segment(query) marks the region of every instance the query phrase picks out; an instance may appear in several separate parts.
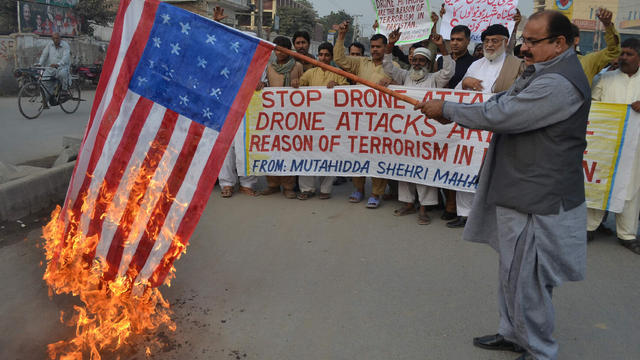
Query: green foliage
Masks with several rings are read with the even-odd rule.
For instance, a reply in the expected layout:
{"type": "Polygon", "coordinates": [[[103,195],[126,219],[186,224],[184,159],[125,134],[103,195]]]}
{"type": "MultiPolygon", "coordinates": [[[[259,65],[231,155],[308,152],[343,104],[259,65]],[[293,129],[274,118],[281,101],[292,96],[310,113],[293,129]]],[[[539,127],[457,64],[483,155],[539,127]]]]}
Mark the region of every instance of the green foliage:
{"type": "Polygon", "coordinates": [[[350,27],[346,35],[345,40],[345,46],[352,42],[354,31],[353,26],[353,17],[345,12],[344,10],[340,10],[337,12],[333,12],[319,19],[320,24],[323,26],[323,39],[326,39],[328,31],[331,30],[333,25],[342,23],[344,21],[349,21],[350,27]]]}
{"type": "Polygon", "coordinates": [[[113,22],[116,14],[117,9],[111,9],[108,3],[104,0],[80,0],[74,10],[81,20],[80,27],[81,33],[92,35],[94,30],[89,26],[90,24],[107,25],[113,22]]]}
{"type": "Polygon", "coordinates": [[[297,2],[304,6],[300,7],[282,7],[277,9],[277,14],[280,19],[280,28],[279,33],[288,36],[292,36],[295,31],[304,30],[313,35],[314,24],[317,22],[317,13],[310,2],[306,0],[300,0],[297,2]]]}

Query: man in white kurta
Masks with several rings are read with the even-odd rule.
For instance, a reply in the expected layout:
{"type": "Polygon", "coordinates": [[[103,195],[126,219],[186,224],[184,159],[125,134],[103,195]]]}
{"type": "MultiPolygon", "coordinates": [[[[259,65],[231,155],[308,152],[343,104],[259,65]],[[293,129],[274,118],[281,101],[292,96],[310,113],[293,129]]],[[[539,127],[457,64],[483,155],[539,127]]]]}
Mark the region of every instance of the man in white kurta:
{"type": "MultiPolygon", "coordinates": [[[[622,43],[622,52],[619,58],[619,66],[617,70],[604,73],[593,87],[592,94],[592,99],[598,101],[628,104],[632,107],[633,111],[640,112],[640,39],[632,38],[622,43]]],[[[640,210],[640,143],[636,146],[635,159],[631,173],[632,178],[626,191],[625,202],[622,212],[616,215],[616,228],[617,236],[621,244],[635,253],[640,255],[640,241],[636,239],[638,228],[638,218],[640,210]]],[[[604,210],[588,209],[588,228],[590,238],[602,221],[604,210]]]]}
{"type": "MultiPolygon", "coordinates": [[[[463,79],[455,88],[460,89],[479,91],[494,94],[505,89],[495,89],[496,81],[500,75],[507,58],[506,48],[509,37],[508,29],[501,25],[493,25],[486,30],[482,34],[484,57],[472,63],[468,69],[463,79]]],[[[456,207],[458,218],[447,223],[447,226],[453,228],[464,227],[472,206],[474,196],[472,192],[456,191],[456,207]]]]}
{"type": "MultiPolygon", "coordinates": [[[[432,36],[430,40],[437,45],[443,56],[443,69],[434,73],[428,73],[432,65],[430,61],[433,57],[429,49],[421,47],[415,49],[411,58],[411,67],[408,71],[393,65],[392,56],[393,47],[400,36],[400,32],[395,31],[389,34],[389,40],[383,60],[383,68],[386,74],[392,78],[395,83],[411,87],[428,88],[444,88],[455,72],[455,62],[448,53],[442,37],[436,34],[432,36]]],[[[416,191],[420,204],[418,223],[425,226],[431,222],[425,207],[438,204],[438,192],[437,188],[429,186],[407,182],[398,182],[398,201],[404,202],[405,206],[394,210],[394,215],[399,216],[411,214],[416,212],[414,204],[416,191]]]]}
{"type": "MultiPolygon", "coordinates": [[[[40,66],[51,67],[45,71],[44,76],[47,77],[53,77],[60,81],[63,90],[67,90],[69,83],[70,49],[68,44],[60,39],[60,35],[57,33],[52,34],[52,42],[45,47],[40,57],[39,62],[40,66]]],[[[50,91],[54,89],[49,88],[50,91]]]]}

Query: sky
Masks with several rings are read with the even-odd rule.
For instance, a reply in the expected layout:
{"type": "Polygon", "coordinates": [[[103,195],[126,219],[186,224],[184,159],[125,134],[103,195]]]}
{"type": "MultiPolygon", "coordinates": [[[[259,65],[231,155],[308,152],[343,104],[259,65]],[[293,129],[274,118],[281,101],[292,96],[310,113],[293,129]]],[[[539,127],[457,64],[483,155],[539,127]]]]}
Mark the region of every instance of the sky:
{"type": "MultiPolygon", "coordinates": [[[[375,13],[373,7],[373,0],[310,0],[320,16],[328,15],[332,11],[345,10],[348,14],[353,15],[359,14],[363,17],[359,17],[355,20],[362,25],[363,33],[366,37],[373,33],[372,26],[375,20],[375,13]]],[[[533,0],[520,0],[518,7],[523,15],[530,15],[533,10],[533,0]]],[[[443,1],[441,0],[430,1],[431,9],[437,12],[443,1]]]]}

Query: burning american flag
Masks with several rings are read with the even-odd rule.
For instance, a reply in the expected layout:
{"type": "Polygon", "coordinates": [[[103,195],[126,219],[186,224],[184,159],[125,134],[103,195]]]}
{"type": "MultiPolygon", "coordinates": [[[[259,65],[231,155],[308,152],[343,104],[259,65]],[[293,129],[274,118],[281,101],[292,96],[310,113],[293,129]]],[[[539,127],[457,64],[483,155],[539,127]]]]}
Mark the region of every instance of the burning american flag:
{"type": "Polygon", "coordinates": [[[159,308],[169,309],[156,287],[166,282],[176,259],[184,250],[207,202],[224,158],[274,46],[208,19],[155,0],[122,0],[85,134],[63,208],[56,211],[44,231],[48,264],[44,277],[53,292],[78,294],[85,304],[85,308],[77,309],[72,321],[79,330],[75,339],[50,345],[50,355],[90,352],[92,358],[99,358],[99,349],[115,348],[127,340],[131,333],[141,333],[170,320],[159,308]],[[146,317],[139,313],[150,312],[146,317]]]}

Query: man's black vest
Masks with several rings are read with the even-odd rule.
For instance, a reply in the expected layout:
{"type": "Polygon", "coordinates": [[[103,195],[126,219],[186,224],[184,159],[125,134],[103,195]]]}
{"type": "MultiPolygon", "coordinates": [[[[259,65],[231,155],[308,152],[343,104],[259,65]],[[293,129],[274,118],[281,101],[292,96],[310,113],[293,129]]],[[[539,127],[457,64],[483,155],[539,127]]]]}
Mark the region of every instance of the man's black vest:
{"type": "Polygon", "coordinates": [[[586,133],[587,121],[591,103],[591,90],[586,76],[576,55],[572,55],[566,59],[534,73],[528,78],[521,78],[507,91],[507,95],[514,95],[526,88],[535,78],[544,74],[556,73],[566,78],[577,88],[584,98],[582,106],[570,117],[546,127],[527,132],[515,134],[494,134],[494,146],[491,177],[489,183],[487,201],[492,204],[517,210],[524,213],[533,213],[542,215],[557,214],[561,205],[565,211],[571,209],[585,202],[583,167],[582,164],[583,154],[586,147],[586,133]]]}

